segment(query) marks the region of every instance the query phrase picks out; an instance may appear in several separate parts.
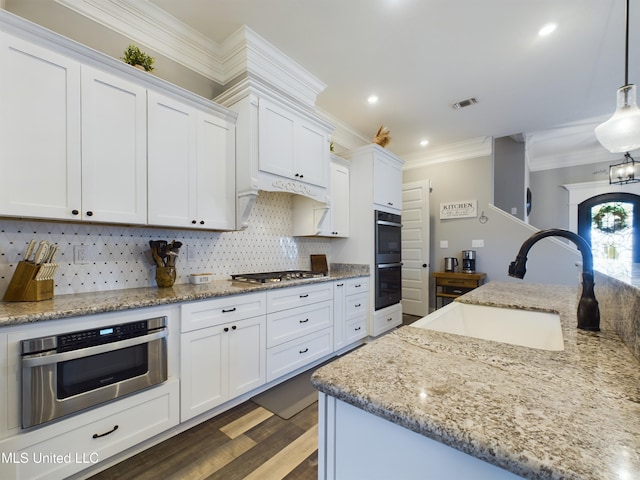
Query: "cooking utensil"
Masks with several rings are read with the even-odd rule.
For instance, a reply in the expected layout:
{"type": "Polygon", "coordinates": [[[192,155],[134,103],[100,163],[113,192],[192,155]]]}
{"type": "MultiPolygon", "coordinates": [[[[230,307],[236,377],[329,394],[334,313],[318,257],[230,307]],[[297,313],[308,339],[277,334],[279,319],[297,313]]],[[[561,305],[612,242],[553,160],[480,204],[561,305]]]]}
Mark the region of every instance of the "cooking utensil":
{"type": "Polygon", "coordinates": [[[24,256],[24,261],[28,261],[32,254],[37,244],[37,240],[33,239],[30,241],[24,256]]]}
{"type": "Polygon", "coordinates": [[[37,265],[41,264],[45,259],[46,256],[49,249],[49,243],[43,240],[44,241],[41,241],[36,251],[35,256],[33,263],[37,265]]]}

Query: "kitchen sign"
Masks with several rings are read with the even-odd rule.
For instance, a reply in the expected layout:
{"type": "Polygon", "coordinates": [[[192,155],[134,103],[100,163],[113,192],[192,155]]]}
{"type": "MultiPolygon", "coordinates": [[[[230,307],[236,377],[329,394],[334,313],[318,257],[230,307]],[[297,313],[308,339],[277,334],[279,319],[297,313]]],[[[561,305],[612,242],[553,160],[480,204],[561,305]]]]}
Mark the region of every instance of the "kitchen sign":
{"type": "Polygon", "coordinates": [[[465,218],[477,217],[477,200],[470,200],[466,201],[458,201],[442,203],[440,205],[440,219],[465,218]]]}

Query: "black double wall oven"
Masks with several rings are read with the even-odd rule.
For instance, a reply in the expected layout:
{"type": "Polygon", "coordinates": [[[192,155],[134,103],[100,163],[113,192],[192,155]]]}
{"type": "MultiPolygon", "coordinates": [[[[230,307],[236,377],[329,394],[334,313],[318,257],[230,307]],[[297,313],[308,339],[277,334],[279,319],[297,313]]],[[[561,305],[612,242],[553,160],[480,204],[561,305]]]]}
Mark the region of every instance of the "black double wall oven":
{"type": "Polygon", "coordinates": [[[401,215],[375,210],[375,311],[380,309],[399,303],[402,295],[401,286],[401,215]]]}

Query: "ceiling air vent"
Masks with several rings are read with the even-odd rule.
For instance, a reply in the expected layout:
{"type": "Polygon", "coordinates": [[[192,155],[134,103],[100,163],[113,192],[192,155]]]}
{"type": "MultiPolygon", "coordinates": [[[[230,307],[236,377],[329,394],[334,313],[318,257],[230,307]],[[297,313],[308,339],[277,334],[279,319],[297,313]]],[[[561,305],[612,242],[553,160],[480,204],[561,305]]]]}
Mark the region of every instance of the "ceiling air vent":
{"type": "Polygon", "coordinates": [[[472,97],[467,99],[463,100],[457,102],[452,105],[452,108],[456,109],[460,109],[466,107],[476,104],[479,101],[474,97],[472,97]]]}

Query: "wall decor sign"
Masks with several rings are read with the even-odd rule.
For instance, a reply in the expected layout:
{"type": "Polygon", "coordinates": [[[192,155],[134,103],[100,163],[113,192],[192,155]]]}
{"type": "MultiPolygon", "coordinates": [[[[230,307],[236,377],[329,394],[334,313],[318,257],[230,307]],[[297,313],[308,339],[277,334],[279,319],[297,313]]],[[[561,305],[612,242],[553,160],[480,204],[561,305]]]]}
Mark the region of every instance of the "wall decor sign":
{"type": "Polygon", "coordinates": [[[465,218],[470,218],[477,217],[477,200],[467,200],[465,201],[458,201],[442,203],[440,205],[440,219],[465,218]]]}

